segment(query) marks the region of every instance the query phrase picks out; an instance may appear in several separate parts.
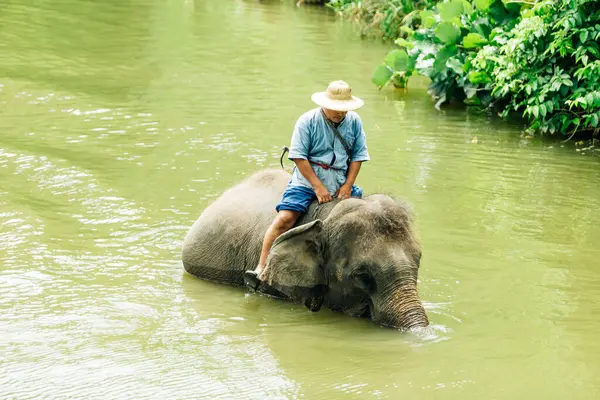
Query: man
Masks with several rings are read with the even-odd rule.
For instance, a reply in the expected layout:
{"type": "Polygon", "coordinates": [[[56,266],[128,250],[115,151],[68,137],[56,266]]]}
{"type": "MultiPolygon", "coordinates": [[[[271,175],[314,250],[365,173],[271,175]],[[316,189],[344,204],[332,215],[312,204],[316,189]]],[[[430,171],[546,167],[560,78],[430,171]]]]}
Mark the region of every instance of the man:
{"type": "Polygon", "coordinates": [[[362,196],[362,190],[354,184],[363,162],[369,160],[365,135],[359,115],[352,111],[363,106],[364,101],[352,95],[350,86],[345,81],[334,81],[329,84],[327,91],[314,93],[311,100],[321,107],[305,112],[297,121],[294,129],[288,158],[295,163],[291,178],[276,209],[277,215],[265,234],[259,262],[255,270],[245,272],[244,279],[247,286],[255,290],[260,282],[260,276],[273,242],[280,235],[292,228],[300,216],[306,212],[312,201],[316,198],[320,204],[327,203],[335,197],[342,199],[362,196]]]}

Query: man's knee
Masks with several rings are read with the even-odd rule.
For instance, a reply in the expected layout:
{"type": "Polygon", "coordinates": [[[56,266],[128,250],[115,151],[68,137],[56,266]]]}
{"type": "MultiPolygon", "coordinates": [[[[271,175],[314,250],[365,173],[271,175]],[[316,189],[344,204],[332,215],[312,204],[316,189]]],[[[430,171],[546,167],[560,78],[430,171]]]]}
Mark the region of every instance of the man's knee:
{"type": "Polygon", "coordinates": [[[293,227],[297,220],[300,215],[300,213],[294,211],[288,210],[281,210],[277,215],[274,222],[275,227],[279,230],[287,231],[293,227]]]}

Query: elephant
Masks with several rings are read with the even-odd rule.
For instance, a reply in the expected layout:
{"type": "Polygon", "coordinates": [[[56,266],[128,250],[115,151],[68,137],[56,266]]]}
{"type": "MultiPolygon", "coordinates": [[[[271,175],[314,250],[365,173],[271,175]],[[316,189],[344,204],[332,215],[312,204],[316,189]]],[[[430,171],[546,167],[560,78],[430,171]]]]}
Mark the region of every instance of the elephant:
{"type": "MultiPolygon", "coordinates": [[[[269,296],[303,303],[312,311],[317,311],[323,306],[356,317],[367,317],[379,325],[400,329],[409,329],[428,326],[429,322],[417,290],[418,271],[422,254],[420,244],[413,228],[413,214],[408,204],[383,194],[372,194],[361,198],[335,199],[327,203],[320,204],[315,200],[293,228],[279,236],[274,242],[260,277],[261,283],[257,291],[269,296]]],[[[265,232],[276,215],[275,207],[291,177],[290,173],[284,170],[262,170],[253,174],[227,190],[204,210],[189,230],[183,242],[181,257],[186,272],[202,279],[225,284],[244,286],[243,273],[257,266],[265,232]]]]}

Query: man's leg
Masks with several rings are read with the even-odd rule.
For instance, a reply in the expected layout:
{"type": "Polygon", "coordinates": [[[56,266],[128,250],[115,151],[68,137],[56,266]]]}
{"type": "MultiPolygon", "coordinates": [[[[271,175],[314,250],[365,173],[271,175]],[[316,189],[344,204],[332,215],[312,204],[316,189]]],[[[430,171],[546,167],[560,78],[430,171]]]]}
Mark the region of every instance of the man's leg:
{"type": "Polygon", "coordinates": [[[280,203],[276,207],[277,215],[267,230],[263,238],[263,244],[258,265],[254,270],[246,271],[244,274],[245,285],[254,290],[260,285],[259,275],[264,267],[273,243],[277,237],[292,228],[300,216],[307,211],[308,207],[316,196],[315,192],[312,189],[300,186],[292,186],[288,185],[282,196],[280,203]]]}
{"type": "Polygon", "coordinates": [[[276,238],[287,231],[292,228],[302,213],[297,211],[287,210],[281,210],[267,230],[263,240],[263,245],[258,265],[255,271],[259,274],[263,269],[271,247],[276,238]]]}
{"type": "Polygon", "coordinates": [[[254,290],[257,288],[260,282],[259,276],[265,265],[269,253],[273,243],[277,237],[284,233],[293,227],[297,220],[302,214],[302,212],[290,210],[280,210],[272,223],[267,230],[263,239],[263,244],[258,265],[254,271],[246,271],[244,278],[245,284],[254,290]]]}

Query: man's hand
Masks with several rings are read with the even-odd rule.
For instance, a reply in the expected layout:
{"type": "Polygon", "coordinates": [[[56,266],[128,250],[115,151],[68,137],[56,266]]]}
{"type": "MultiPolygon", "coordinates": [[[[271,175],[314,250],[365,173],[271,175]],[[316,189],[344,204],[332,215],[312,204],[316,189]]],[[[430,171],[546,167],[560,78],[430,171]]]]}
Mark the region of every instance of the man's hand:
{"type": "Polygon", "coordinates": [[[351,197],[352,187],[352,185],[344,184],[337,191],[335,196],[341,199],[342,200],[347,199],[351,197]]]}
{"type": "Polygon", "coordinates": [[[318,200],[320,204],[326,203],[333,200],[333,199],[329,192],[322,183],[316,175],[311,166],[308,160],[300,159],[294,159],[294,161],[301,174],[310,182],[314,190],[318,200]]]}
{"type": "Polygon", "coordinates": [[[322,185],[317,185],[315,188],[315,193],[320,204],[326,203],[332,201],[333,199],[329,192],[325,187],[325,186],[321,184],[322,185]]]}

